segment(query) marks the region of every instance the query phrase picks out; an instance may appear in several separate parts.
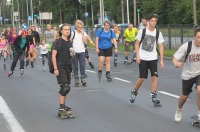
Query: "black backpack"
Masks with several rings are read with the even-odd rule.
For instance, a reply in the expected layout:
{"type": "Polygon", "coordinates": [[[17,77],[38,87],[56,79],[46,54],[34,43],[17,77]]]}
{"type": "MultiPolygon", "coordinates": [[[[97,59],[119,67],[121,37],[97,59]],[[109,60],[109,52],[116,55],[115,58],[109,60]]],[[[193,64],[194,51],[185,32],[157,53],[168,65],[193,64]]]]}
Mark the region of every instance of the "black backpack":
{"type": "Polygon", "coordinates": [[[188,44],[188,46],[185,58],[184,63],[185,63],[190,52],[192,47],[192,41],[189,41],[188,44]]]}
{"type": "MultiPolygon", "coordinates": [[[[54,68],[52,60],[52,51],[53,45],[51,48],[51,52],[49,54],[48,60],[49,72],[53,74],[54,74],[54,68]]],[[[61,41],[59,37],[58,39],[56,39],[54,43],[58,43],[58,46],[60,50],[61,45],[61,41]]]]}
{"type": "MultiPolygon", "coordinates": [[[[146,33],[146,28],[144,28],[142,32],[142,37],[140,42],[140,46],[145,37],[146,33]]],[[[156,44],[158,44],[159,33],[159,29],[157,27],[156,29],[156,44]]],[[[159,56],[160,54],[160,53],[157,47],[156,46],[156,50],[158,54],[159,56]]]]}

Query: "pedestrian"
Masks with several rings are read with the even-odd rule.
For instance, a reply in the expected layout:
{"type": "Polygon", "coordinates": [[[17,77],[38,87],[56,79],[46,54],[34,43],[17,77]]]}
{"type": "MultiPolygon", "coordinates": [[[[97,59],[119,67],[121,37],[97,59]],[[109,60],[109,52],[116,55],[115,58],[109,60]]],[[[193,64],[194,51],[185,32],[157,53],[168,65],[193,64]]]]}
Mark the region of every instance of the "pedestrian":
{"type": "MultiPolygon", "coordinates": [[[[59,99],[60,106],[58,110],[58,113],[60,116],[67,113],[72,113],[72,109],[71,108],[66,106],[66,100],[67,96],[70,91],[71,75],[72,62],[71,60],[70,49],[72,48],[71,37],[71,29],[69,24],[63,24],[60,29],[59,32],[59,34],[60,38],[56,39],[56,40],[53,45],[52,50],[52,60],[54,68],[54,73],[57,78],[58,84],[60,85],[60,89],[59,94],[60,94],[59,99]]],[[[44,40],[43,43],[44,45],[44,40]]]]}
{"type": "Polygon", "coordinates": [[[86,86],[86,82],[85,69],[85,44],[87,44],[87,35],[84,31],[83,29],[84,23],[80,20],[76,20],[75,25],[75,31],[71,33],[72,40],[73,44],[72,44],[75,51],[75,55],[72,60],[73,64],[73,69],[75,80],[75,87],[79,87],[79,77],[78,72],[79,74],[78,69],[79,71],[78,67],[80,67],[80,74],[81,82],[83,86],[86,86]]]}
{"type": "Polygon", "coordinates": [[[13,52],[11,48],[11,44],[10,46],[11,42],[11,34],[12,36],[11,28],[9,27],[7,27],[5,32],[6,38],[8,41],[8,42],[7,48],[8,54],[10,57],[10,59],[14,58],[12,56],[13,52]]]}
{"type": "Polygon", "coordinates": [[[104,23],[104,27],[99,29],[98,30],[96,33],[96,52],[98,53],[99,59],[99,68],[98,72],[99,82],[100,80],[102,75],[102,71],[104,62],[104,58],[106,61],[106,77],[108,82],[112,82],[112,79],[110,73],[111,68],[110,64],[112,53],[113,45],[112,47],[112,42],[113,42],[115,50],[116,53],[117,51],[118,46],[117,48],[116,36],[114,32],[110,28],[110,21],[106,20],[104,23]]]}
{"type": "MultiPolygon", "coordinates": [[[[119,28],[117,24],[114,24],[113,26],[113,30],[116,36],[117,47],[119,47],[120,38],[121,38],[120,34],[121,34],[119,30],[119,28]]],[[[119,53],[115,52],[115,50],[114,51],[114,66],[116,67],[118,63],[118,54],[119,53]]],[[[113,48],[114,50],[115,48],[114,44],[113,43],[113,48]]]]}
{"type": "Polygon", "coordinates": [[[7,48],[8,42],[7,38],[6,40],[6,35],[7,34],[3,33],[1,38],[0,41],[0,56],[3,57],[4,60],[3,65],[3,66],[6,71],[6,62],[8,54],[7,48]]]}
{"type": "MultiPolygon", "coordinates": [[[[140,30],[146,28],[148,26],[146,17],[142,17],[141,22],[141,24],[138,29],[140,30]]],[[[134,62],[136,62],[135,55],[135,49],[132,54],[132,56],[131,60],[126,63],[129,64],[129,65],[133,63],[134,62]]]]}
{"type": "Polygon", "coordinates": [[[28,48],[27,32],[26,30],[23,30],[21,35],[17,36],[17,37],[14,42],[14,55],[13,60],[12,62],[10,71],[8,72],[8,76],[9,78],[12,74],[13,75],[14,70],[16,66],[18,59],[20,59],[20,74],[23,75],[24,73],[24,63],[25,53],[26,49],[28,51],[29,46],[28,48]]]}
{"type": "Polygon", "coordinates": [[[29,64],[29,61],[31,63],[31,67],[34,68],[34,51],[36,46],[34,42],[35,42],[35,37],[33,36],[31,28],[30,27],[27,31],[27,37],[26,37],[27,39],[27,43],[29,48],[27,49],[26,54],[26,68],[29,64]]]}
{"type": "Polygon", "coordinates": [[[56,38],[56,39],[59,38],[59,32],[56,26],[54,26],[53,30],[54,30],[56,38]]]}
{"type": "MultiPolygon", "coordinates": [[[[89,65],[91,68],[91,69],[95,69],[94,65],[93,65],[90,55],[89,57],[89,52],[87,46],[87,44],[85,44],[85,56],[89,65]]],[[[87,40],[90,42],[88,43],[94,46],[96,45],[94,43],[88,34],[86,32],[87,38],[87,40]]],[[[86,73],[85,75],[87,76],[86,73]]]]}
{"type": "Polygon", "coordinates": [[[128,57],[130,50],[130,46],[133,46],[134,52],[133,50],[134,54],[134,59],[136,59],[135,46],[136,38],[137,32],[138,34],[138,29],[132,26],[134,25],[130,23],[128,26],[128,28],[124,31],[123,36],[125,44],[125,56],[124,63],[125,65],[128,61],[128,57]]]}
{"type": "Polygon", "coordinates": [[[51,48],[53,44],[54,40],[55,42],[56,36],[54,30],[52,30],[52,26],[49,24],[47,24],[47,29],[44,33],[44,38],[45,42],[49,47],[48,51],[51,52],[51,48]]]}
{"type": "Polygon", "coordinates": [[[17,29],[15,28],[13,28],[12,31],[10,45],[13,52],[14,50],[14,46],[13,45],[15,40],[18,35],[17,33],[17,29]]]}
{"type": "Polygon", "coordinates": [[[39,46],[40,52],[42,59],[43,70],[45,71],[45,56],[48,61],[48,55],[49,57],[48,51],[48,47],[49,47],[46,43],[45,45],[45,40],[42,40],[42,45],[39,46]]]}
{"type": "Polygon", "coordinates": [[[139,78],[136,82],[133,91],[131,91],[131,96],[130,100],[132,104],[133,103],[138,93],[138,91],[142,84],[145,79],[147,79],[148,75],[148,70],[150,70],[151,74],[151,94],[152,102],[156,105],[160,105],[160,101],[157,97],[157,82],[158,72],[157,68],[158,56],[156,49],[157,44],[159,45],[160,55],[160,67],[163,68],[164,66],[163,56],[164,48],[163,43],[164,41],[163,36],[161,32],[158,32],[158,29],[156,29],[156,25],[158,21],[158,15],[154,14],[150,14],[148,17],[148,21],[149,25],[146,29],[146,32],[143,40],[140,39],[142,39],[143,29],[140,30],[136,37],[135,50],[136,48],[136,60],[139,65],[139,78]],[[159,34],[158,39],[157,41],[156,39],[156,34],[159,34]]]}
{"type": "Polygon", "coordinates": [[[183,67],[182,70],[181,79],[182,77],[182,94],[179,98],[178,105],[175,115],[175,122],[181,122],[182,118],[182,110],[183,106],[188,98],[191,92],[192,92],[192,88],[194,84],[196,85],[197,95],[197,99],[198,113],[197,113],[199,120],[200,118],[200,66],[200,42],[200,28],[196,28],[194,32],[194,38],[193,40],[182,45],[181,45],[174,55],[173,61],[172,61],[176,68],[180,68],[183,67]],[[183,60],[182,58],[184,58],[184,62],[183,60]]]}

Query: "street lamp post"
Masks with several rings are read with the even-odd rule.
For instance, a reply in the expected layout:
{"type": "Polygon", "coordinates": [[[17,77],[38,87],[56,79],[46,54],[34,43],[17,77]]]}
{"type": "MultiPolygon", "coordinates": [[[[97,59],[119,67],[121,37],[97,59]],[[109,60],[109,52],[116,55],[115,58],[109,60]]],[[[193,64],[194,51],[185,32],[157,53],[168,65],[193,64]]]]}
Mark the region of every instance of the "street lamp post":
{"type": "Polygon", "coordinates": [[[127,23],[130,23],[129,14],[129,0],[127,0],[127,23]]]}
{"type": "Polygon", "coordinates": [[[15,27],[14,22],[14,9],[13,0],[12,1],[12,23],[13,27],[15,27]]]}
{"type": "Polygon", "coordinates": [[[33,23],[33,5],[32,0],[31,0],[30,5],[31,11],[32,21],[32,25],[33,23]]]}
{"type": "Polygon", "coordinates": [[[193,0],[193,11],[194,23],[195,27],[197,24],[197,20],[196,7],[196,0],[193,0]]]}

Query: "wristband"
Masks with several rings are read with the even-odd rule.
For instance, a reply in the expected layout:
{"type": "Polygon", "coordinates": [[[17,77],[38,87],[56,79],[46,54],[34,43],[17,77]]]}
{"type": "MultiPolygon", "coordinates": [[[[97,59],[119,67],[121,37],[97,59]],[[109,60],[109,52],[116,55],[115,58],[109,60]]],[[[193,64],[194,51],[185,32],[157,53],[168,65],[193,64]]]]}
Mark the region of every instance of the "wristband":
{"type": "Polygon", "coordinates": [[[53,70],[57,70],[59,69],[55,69],[53,70]]]}

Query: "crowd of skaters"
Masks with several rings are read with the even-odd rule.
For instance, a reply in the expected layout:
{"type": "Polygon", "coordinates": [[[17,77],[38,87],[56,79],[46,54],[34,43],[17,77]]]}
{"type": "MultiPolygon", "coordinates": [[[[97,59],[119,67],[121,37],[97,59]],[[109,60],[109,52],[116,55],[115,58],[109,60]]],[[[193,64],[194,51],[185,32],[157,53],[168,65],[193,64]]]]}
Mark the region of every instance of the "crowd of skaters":
{"type": "MultiPolygon", "coordinates": [[[[24,75],[24,66],[28,66],[30,62],[32,68],[34,68],[34,61],[36,60],[37,52],[37,48],[39,48],[42,59],[43,70],[45,71],[45,57],[48,61],[48,55],[51,54],[54,67],[54,73],[57,78],[58,83],[60,87],[60,101],[59,113],[72,112],[72,109],[66,105],[66,99],[67,95],[70,91],[71,77],[71,73],[73,72],[75,87],[79,87],[79,77],[83,86],[88,86],[86,81],[87,75],[85,71],[86,59],[93,70],[94,66],[89,55],[87,48],[88,43],[94,45],[99,58],[98,69],[98,76],[100,81],[102,74],[103,67],[105,66],[106,72],[106,77],[108,82],[112,82],[111,71],[111,58],[114,52],[114,66],[117,66],[118,62],[118,50],[121,40],[124,39],[125,55],[124,64],[131,64],[134,62],[139,65],[139,77],[135,84],[131,93],[130,102],[134,101],[143,82],[148,76],[148,70],[150,70],[151,76],[151,94],[152,102],[160,104],[160,101],[157,96],[157,81],[158,73],[157,69],[158,58],[158,54],[156,50],[156,45],[158,44],[160,55],[160,68],[164,68],[164,59],[163,61],[164,47],[163,45],[164,41],[163,36],[161,32],[159,32],[158,40],[156,40],[156,32],[157,30],[156,25],[158,21],[158,16],[155,14],[151,14],[147,18],[143,17],[140,25],[138,28],[130,23],[122,35],[117,24],[113,25],[113,29],[110,28],[111,24],[109,21],[105,21],[103,27],[97,30],[96,35],[95,44],[91,39],[89,35],[83,30],[84,23],[80,20],[75,20],[74,29],[68,24],[61,24],[57,30],[57,27],[52,28],[50,24],[47,25],[47,30],[44,32],[42,42],[40,39],[41,35],[41,30],[38,26],[34,25],[27,29],[22,29],[18,34],[16,28],[11,29],[10,27],[6,28],[1,34],[0,45],[0,57],[3,57],[3,65],[5,70],[7,66],[6,61],[9,56],[12,61],[10,71],[8,72],[8,76],[13,75],[18,59],[20,62],[20,74],[24,75]],[[133,46],[132,58],[128,60],[130,50],[130,46],[133,46]],[[143,36],[143,29],[145,29],[145,36],[143,36]],[[26,60],[26,64],[24,64],[24,60],[26,60]]],[[[189,60],[182,64],[180,59],[185,56],[186,48],[181,46],[179,50],[175,53],[173,61],[174,65],[178,68],[182,66],[184,67],[182,75],[186,75],[183,78],[183,95],[179,97],[178,107],[175,114],[175,121],[180,123],[182,115],[182,108],[191,91],[193,84],[196,84],[198,96],[197,102],[198,106],[198,115],[200,119],[200,73],[195,76],[192,76],[186,73],[185,70],[192,72],[199,72],[200,70],[188,68],[188,65],[195,65],[189,60]],[[191,85],[185,85],[187,81],[191,85]]],[[[192,43],[194,46],[192,47],[197,54],[198,49],[200,45],[200,29],[196,29],[192,43]]],[[[193,54],[193,50],[191,50],[193,54]]]]}

